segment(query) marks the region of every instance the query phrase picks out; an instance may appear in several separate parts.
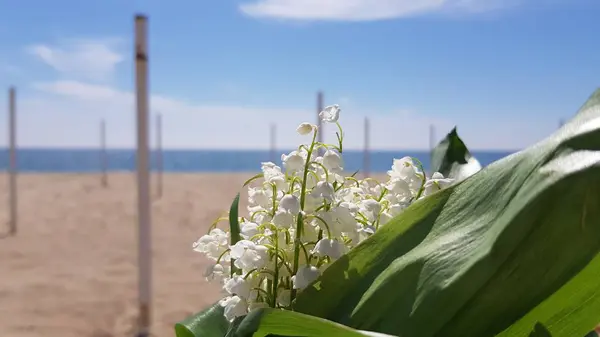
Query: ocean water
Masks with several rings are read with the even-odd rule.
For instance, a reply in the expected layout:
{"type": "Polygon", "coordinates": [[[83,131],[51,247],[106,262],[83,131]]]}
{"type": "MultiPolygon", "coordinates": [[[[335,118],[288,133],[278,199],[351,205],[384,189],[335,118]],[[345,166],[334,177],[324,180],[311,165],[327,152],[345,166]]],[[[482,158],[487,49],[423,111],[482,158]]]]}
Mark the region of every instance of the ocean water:
{"type": "MultiPolygon", "coordinates": [[[[260,172],[260,163],[272,160],[276,163],[281,164],[280,154],[290,152],[278,149],[276,158],[271,158],[270,151],[214,150],[165,150],[163,154],[164,172],[260,172]]],[[[57,172],[70,173],[99,172],[101,168],[101,152],[97,149],[31,149],[18,149],[17,156],[18,167],[21,172],[57,172]]],[[[429,168],[430,160],[428,151],[379,151],[373,150],[370,154],[370,171],[374,173],[385,172],[390,169],[393,159],[408,156],[416,157],[422,162],[425,168],[429,168]]],[[[108,171],[135,171],[135,150],[121,149],[107,150],[108,166],[108,171]]],[[[363,151],[357,150],[344,151],[345,170],[352,172],[363,168],[363,151]]],[[[471,153],[485,166],[512,153],[496,151],[475,151],[471,153]]],[[[8,166],[8,149],[0,149],[0,170],[6,170],[8,166]]],[[[156,167],[155,153],[151,154],[152,169],[156,167]]]]}

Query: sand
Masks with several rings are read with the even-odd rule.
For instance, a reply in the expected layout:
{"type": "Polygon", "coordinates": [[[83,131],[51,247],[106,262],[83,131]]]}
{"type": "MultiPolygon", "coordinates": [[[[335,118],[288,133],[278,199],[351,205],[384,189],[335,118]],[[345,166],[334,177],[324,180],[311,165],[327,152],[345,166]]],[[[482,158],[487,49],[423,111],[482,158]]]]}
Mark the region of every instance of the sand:
{"type": "MultiPolygon", "coordinates": [[[[101,188],[99,175],[89,174],[21,174],[18,179],[19,201],[18,235],[0,238],[0,336],[40,336],[51,337],[92,336],[97,337],[120,336],[133,336],[137,312],[137,221],[135,176],[130,173],[116,173],[109,176],[109,189],[101,188]]],[[[253,174],[167,174],[164,178],[164,193],[162,198],[153,197],[153,323],[152,332],[154,336],[174,336],[173,324],[193,312],[199,311],[221,297],[217,286],[205,282],[202,275],[207,262],[191,248],[192,242],[205,233],[209,225],[228,208],[243,182],[253,174]]],[[[0,175],[0,236],[8,231],[7,175],[0,175]]],[[[246,197],[241,200],[245,209],[246,197]]]]}

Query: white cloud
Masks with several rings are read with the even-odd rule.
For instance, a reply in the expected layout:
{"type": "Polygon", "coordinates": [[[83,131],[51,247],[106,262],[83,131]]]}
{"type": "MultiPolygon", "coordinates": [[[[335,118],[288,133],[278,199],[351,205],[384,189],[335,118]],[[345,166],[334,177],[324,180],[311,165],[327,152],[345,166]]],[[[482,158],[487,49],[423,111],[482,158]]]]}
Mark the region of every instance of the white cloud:
{"type": "Polygon", "coordinates": [[[121,41],[117,39],[71,39],[62,41],[56,45],[40,44],[33,45],[28,47],[27,51],[63,75],[79,79],[103,81],[111,78],[117,65],[124,60],[124,55],[117,50],[121,41]]]}
{"type": "MultiPolygon", "coordinates": [[[[99,120],[106,119],[109,146],[117,148],[133,148],[135,144],[135,98],[133,93],[109,86],[75,81],[53,81],[33,84],[33,90],[19,96],[18,107],[19,146],[27,147],[98,147],[99,120]]],[[[269,124],[276,123],[278,148],[290,149],[307,140],[304,136],[297,135],[295,131],[297,125],[303,121],[315,122],[314,102],[308,102],[304,108],[231,106],[233,105],[204,105],[152,94],[150,107],[153,114],[163,113],[163,136],[165,148],[204,149],[267,149],[269,145],[269,124]]],[[[517,120],[499,115],[452,117],[443,118],[419,113],[409,110],[397,110],[384,113],[379,112],[370,116],[371,134],[371,149],[427,149],[429,145],[429,127],[432,123],[437,131],[437,141],[441,138],[457,124],[459,133],[471,149],[519,149],[534,143],[550,134],[557,127],[553,121],[534,118],[517,120]]],[[[341,121],[346,135],[345,144],[346,149],[363,149],[364,114],[369,112],[353,105],[343,105],[341,121]]],[[[335,127],[325,125],[325,141],[335,142],[335,127]]],[[[5,128],[0,128],[0,147],[6,138],[5,128]]]]}
{"type": "MultiPolygon", "coordinates": [[[[98,124],[101,119],[106,119],[108,127],[108,142],[111,147],[130,148],[135,146],[135,97],[131,92],[119,90],[109,86],[73,81],[40,82],[33,85],[34,90],[19,100],[19,146],[70,147],[95,147],[98,143],[98,124]]],[[[153,113],[162,112],[164,123],[164,147],[169,148],[261,149],[269,148],[269,125],[274,122],[277,127],[277,143],[279,148],[293,148],[307,139],[296,134],[295,130],[298,124],[305,121],[314,121],[316,117],[313,101],[306,104],[307,108],[259,107],[220,105],[203,105],[152,94],[150,107],[153,113]]],[[[404,111],[388,115],[375,115],[370,117],[371,131],[371,147],[381,149],[426,148],[428,143],[428,125],[433,122],[441,129],[450,129],[453,125],[446,120],[404,111]]],[[[353,108],[344,109],[341,120],[346,136],[345,146],[349,149],[361,149],[363,145],[363,127],[364,115],[358,115],[353,108]]],[[[327,125],[325,140],[334,142],[336,128],[327,125]]],[[[0,141],[6,138],[0,127],[0,141]]]]}
{"type": "Polygon", "coordinates": [[[248,15],[256,17],[269,17],[286,19],[305,20],[357,21],[370,21],[413,16],[436,11],[463,12],[479,12],[497,9],[501,7],[511,6],[519,0],[256,0],[253,2],[240,5],[240,10],[248,15]]]}

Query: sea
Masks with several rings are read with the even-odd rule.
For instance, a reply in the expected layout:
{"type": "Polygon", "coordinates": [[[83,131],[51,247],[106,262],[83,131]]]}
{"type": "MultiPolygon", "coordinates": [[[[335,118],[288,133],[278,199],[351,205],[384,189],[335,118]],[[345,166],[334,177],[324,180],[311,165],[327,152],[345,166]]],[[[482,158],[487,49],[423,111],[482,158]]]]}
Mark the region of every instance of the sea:
{"type": "MultiPolygon", "coordinates": [[[[281,153],[287,153],[291,151],[277,150],[278,155],[273,156],[269,150],[163,150],[163,171],[168,172],[179,172],[183,173],[204,172],[260,172],[261,162],[272,161],[281,165],[281,153]]],[[[44,173],[87,173],[100,172],[102,168],[101,151],[97,149],[49,149],[19,148],[17,152],[17,163],[19,172],[44,173]]],[[[370,173],[377,173],[387,172],[391,167],[393,159],[408,156],[417,158],[428,171],[430,163],[430,155],[428,151],[412,151],[408,150],[386,151],[371,150],[370,155],[370,173]]],[[[134,171],[136,163],[135,149],[108,149],[107,154],[107,170],[112,172],[123,171],[134,171]]],[[[363,169],[364,152],[360,150],[344,150],[343,155],[346,171],[351,172],[363,169]]],[[[476,157],[483,166],[487,165],[517,151],[473,151],[472,155],[476,157]]],[[[0,170],[8,170],[8,149],[0,149],[0,170]]],[[[154,171],[157,167],[156,152],[151,152],[151,166],[154,171]]]]}

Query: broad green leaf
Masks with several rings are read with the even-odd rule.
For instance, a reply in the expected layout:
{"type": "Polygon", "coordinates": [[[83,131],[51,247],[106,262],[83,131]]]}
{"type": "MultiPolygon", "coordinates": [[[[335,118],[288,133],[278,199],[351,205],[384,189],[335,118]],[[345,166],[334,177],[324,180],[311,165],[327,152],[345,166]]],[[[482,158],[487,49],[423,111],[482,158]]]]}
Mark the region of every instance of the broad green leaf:
{"type": "Polygon", "coordinates": [[[473,157],[462,140],[459,136],[455,126],[447,136],[432,150],[431,165],[431,172],[439,172],[445,176],[461,181],[481,170],[481,166],[475,157],[473,157]]]}
{"type": "Polygon", "coordinates": [[[550,333],[544,325],[539,323],[537,323],[535,324],[533,330],[528,336],[529,337],[552,337],[551,333],[550,333]]]}
{"type": "Polygon", "coordinates": [[[218,302],[210,307],[196,314],[189,317],[183,321],[175,325],[175,329],[176,337],[224,337],[228,331],[230,326],[229,322],[224,318],[224,309],[218,302]]]}
{"type": "Polygon", "coordinates": [[[245,317],[239,326],[235,335],[238,337],[262,337],[270,335],[283,336],[324,337],[363,337],[367,336],[380,337],[393,337],[388,335],[364,331],[359,331],[337,323],[323,319],[287,310],[265,308],[253,311],[245,317]]]}
{"type": "Polygon", "coordinates": [[[234,322],[231,322],[228,330],[224,337],[236,337],[237,335],[237,330],[239,326],[245,317],[237,317],[232,321],[234,322]]]}
{"type": "Polygon", "coordinates": [[[597,90],[569,123],[546,139],[522,151],[491,164],[470,178],[415,203],[369,238],[331,265],[318,280],[299,295],[295,304],[298,311],[335,321],[354,328],[381,332],[405,337],[502,336],[528,336],[537,323],[543,324],[554,337],[585,336],[600,320],[600,133],[600,90],[597,90]]]}

